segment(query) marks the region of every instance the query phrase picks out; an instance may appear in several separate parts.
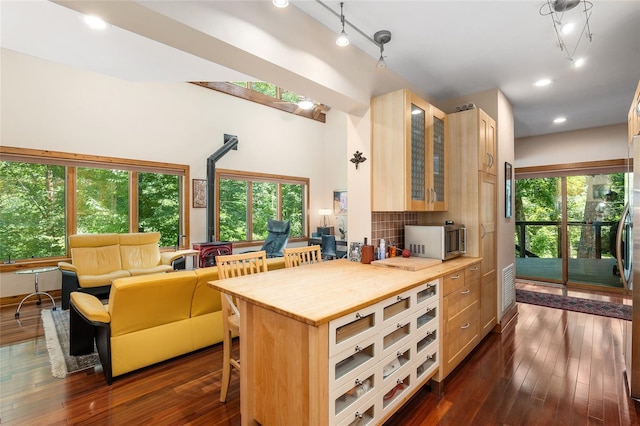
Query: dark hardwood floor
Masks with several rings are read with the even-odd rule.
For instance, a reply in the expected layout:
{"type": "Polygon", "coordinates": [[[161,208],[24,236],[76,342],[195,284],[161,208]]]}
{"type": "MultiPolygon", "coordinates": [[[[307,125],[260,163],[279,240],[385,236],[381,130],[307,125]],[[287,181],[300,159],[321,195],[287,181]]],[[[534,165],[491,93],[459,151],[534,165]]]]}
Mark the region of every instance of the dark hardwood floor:
{"type": "MultiPolygon", "coordinates": [[[[425,386],[386,425],[639,425],[640,406],[626,396],[623,379],[622,320],[521,304],[516,324],[503,334],[490,334],[447,380],[442,396],[435,395],[425,386]]],[[[54,424],[81,424],[240,425],[238,376],[234,372],[227,404],[218,402],[221,374],[221,349],[219,345],[116,378],[112,386],[107,386],[99,369],[75,373],[64,379],[52,378],[40,317],[40,307],[29,303],[22,308],[20,322],[14,319],[15,306],[0,307],[0,423],[9,425],[54,424]]],[[[589,297],[620,301],[621,295],[587,294],[589,297]]],[[[553,288],[541,287],[547,291],[559,291],[553,288]]]]}

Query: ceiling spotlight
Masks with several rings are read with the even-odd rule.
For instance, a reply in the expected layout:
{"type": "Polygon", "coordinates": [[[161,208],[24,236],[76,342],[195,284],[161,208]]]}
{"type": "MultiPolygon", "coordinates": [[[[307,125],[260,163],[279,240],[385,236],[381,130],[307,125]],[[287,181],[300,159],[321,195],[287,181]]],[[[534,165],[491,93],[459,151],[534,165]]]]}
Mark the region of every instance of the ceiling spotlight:
{"type": "Polygon", "coordinates": [[[386,68],[386,62],[385,64],[383,53],[384,49],[384,45],[391,40],[391,32],[387,30],[380,30],[374,34],[373,39],[375,43],[379,46],[380,50],[380,56],[376,66],[379,68],[386,68]]]}
{"type": "Polygon", "coordinates": [[[583,58],[578,58],[573,61],[573,65],[575,68],[579,68],[583,66],[585,62],[585,59],[583,58]]]}
{"type": "Polygon", "coordinates": [[[561,25],[561,30],[562,34],[566,35],[571,33],[574,29],[575,27],[575,23],[571,22],[564,23],[566,24],[561,25]]]}
{"type": "Polygon", "coordinates": [[[279,8],[284,8],[288,6],[289,5],[289,1],[287,0],[273,0],[274,7],[275,6],[279,8]]]}
{"type": "Polygon", "coordinates": [[[313,108],[314,107],[314,103],[312,100],[304,98],[300,98],[298,102],[298,107],[303,110],[309,110],[313,108]]]}
{"type": "Polygon", "coordinates": [[[92,29],[99,30],[105,29],[107,27],[107,23],[99,17],[91,15],[84,15],[83,20],[88,27],[92,29]]]}
{"type": "Polygon", "coordinates": [[[341,10],[340,17],[342,28],[342,30],[339,36],[336,41],[336,45],[343,47],[349,45],[349,39],[347,34],[345,31],[345,20],[343,12],[343,2],[341,2],[340,5],[341,10]]]}
{"type": "Polygon", "coordinates": [[[539,80],[532,84],[537,87],[542,87],[550,85],[552,82],[552,80],[547,78],[545,78],[539,80]]]}
{"type": "Polygon", "coordinates": [[[561,51],[565,53],[569,61],[573,61],[575,55],[582,40],[585,39],[592,43],[592,34],[589,21],[593,4],[590,0],[545,0],[539,10],[540,16],[551,16],[553,28],[556,36],[557,44],[561,51]],[[583,6],[581,13],[584,15],[584,25],[573,22],[568,22],[563,25],[562,23],[565,13],[579,5],[581,2],[583,6]],[[571,49],[562,37],[567,35],[573,31],[577,25],[582,25],[582,31],[575,42],[575,44],[571,49]]]}
{"type": "Polygon", "coordinates": [[[555,124],[560,124],[566,122],[566,117],[558,117],[553,120],[554,125],[555,124]]]}

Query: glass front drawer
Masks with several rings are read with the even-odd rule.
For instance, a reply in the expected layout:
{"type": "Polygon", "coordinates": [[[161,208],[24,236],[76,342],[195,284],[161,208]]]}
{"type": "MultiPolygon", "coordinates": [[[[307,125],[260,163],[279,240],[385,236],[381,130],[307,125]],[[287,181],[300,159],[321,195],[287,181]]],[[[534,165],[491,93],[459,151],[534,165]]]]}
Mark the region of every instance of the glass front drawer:
{"type": "Polygon", "coordinates": [[[365,308],[351,314],[346,315],[330,322],[329,327],[330,338],[329,347],[329,354],[332,356],[354,346],[358,342],[362,341],[375,334],[378,314],[376,305],[365,308]]]}

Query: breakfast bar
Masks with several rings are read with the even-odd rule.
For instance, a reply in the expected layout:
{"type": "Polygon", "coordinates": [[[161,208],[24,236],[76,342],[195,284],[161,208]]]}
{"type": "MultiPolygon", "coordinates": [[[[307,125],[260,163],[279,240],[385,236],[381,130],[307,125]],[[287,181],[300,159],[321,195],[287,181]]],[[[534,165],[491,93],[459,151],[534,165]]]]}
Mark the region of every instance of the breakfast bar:
{"type": "Polygon", "coordinates": [[[239,298],[240,320],[240,398],[242,425],[281,425],[380,424],[388,418],[424,384],[437,374],[441,350],[440,333],[440,308],[443,277],[478,266],[481,258],[461,257],[423,269],[412,271],[340,260],[209,282],[210,287],[239,298]]]}

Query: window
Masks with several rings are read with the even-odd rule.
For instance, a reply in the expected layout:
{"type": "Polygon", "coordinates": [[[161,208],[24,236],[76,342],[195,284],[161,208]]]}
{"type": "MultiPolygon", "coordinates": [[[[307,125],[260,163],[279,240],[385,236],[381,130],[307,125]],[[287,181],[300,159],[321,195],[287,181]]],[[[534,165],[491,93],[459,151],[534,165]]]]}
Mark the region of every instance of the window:
{"type": "Polygon", "coordinates": [[[305,178],[247,173],[218,169],[216,173],[216,183],[218,198],[218,210],[216,239],[222,241],[245,242],[264,241],[268,234],[266,221],[270,218],[280,220],[289,220],[291,224],[290,239],[307,237],[307,205],[309,180],[305,178]]]}
{"type": "Polygon", "coordinates": [[[68,257],[66,242],[69,235],[80,233],[117,233],[158,231],[161,235],[160,246],[173,248],[179,240],[179,236],[187,234],[188,191],[182,191],[188,179],[189,166],[91,156],[0,147],[0,242],[0,260],[45,260],[49,258],[68,257]]]}
{"type": "Polygon", "coordinates": [[[0,260],[5,261],[19,259],[64,256],[66,252],[65,239],[65,167],[58,165],[0,161],[0,260]]]}
{"type": "Polygon", "coordinates": [[[326,122],[326,113],[330,108],[324,105],[315,105],[312,109],[306,110],[300,108],[297,104],[301,96],[293,92],[285,90],[272,84],[264,82],[190,82],[193,84],[224,93],[296,115],[315,120],[324,123],[326,122]]]}

